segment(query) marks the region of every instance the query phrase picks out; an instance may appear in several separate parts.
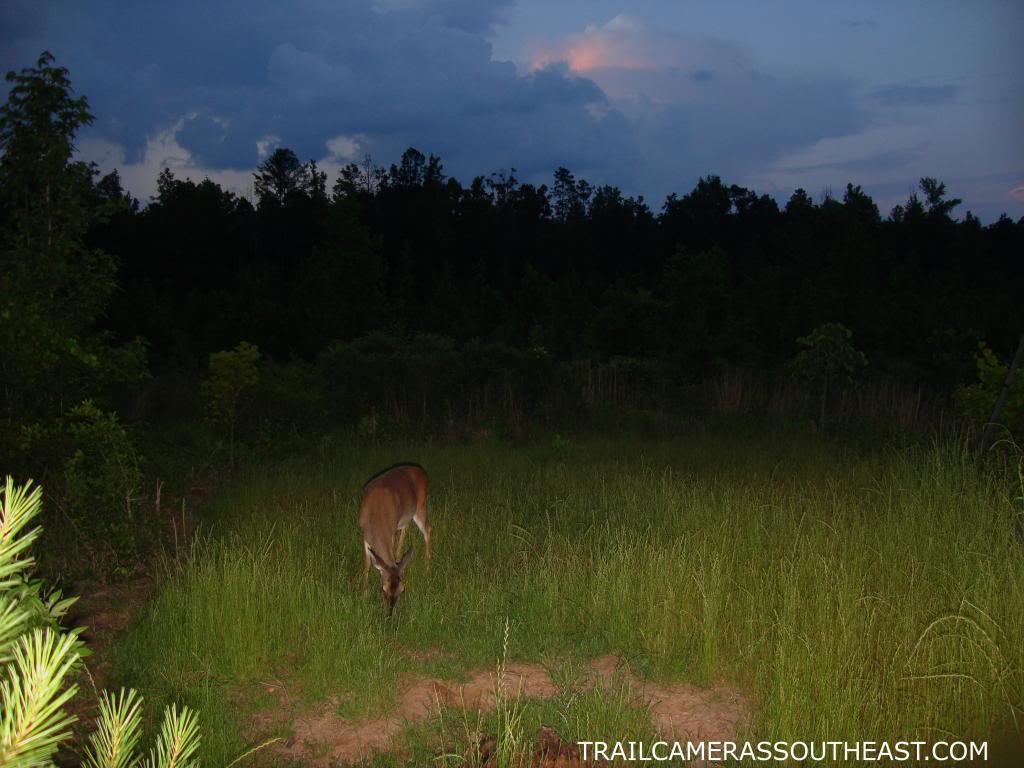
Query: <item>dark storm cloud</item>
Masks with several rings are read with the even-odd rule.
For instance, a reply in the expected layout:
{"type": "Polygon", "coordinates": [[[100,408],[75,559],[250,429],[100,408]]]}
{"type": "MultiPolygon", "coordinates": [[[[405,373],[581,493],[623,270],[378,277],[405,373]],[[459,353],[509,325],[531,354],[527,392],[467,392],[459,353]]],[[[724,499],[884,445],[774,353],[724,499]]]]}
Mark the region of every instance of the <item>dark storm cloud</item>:
{"type": "Polygon", "coordinates": [[[958,91],[958,87],[953,85],[931,86],[895,84],[878,89],[871,94],[874,100],[884,106],[892,107],[903,106],[931,106],[944,103],[953,99],[958,91]]]}
{"type": "Polygon", "coordinates": [[[124,147],[126,163],[139,162],[148,138],[171,129],[196,168],[253,169],[268,146],[287,146],[304,158],[325,158],[328,145],[344,148],[336,163],[371,152],[379,162],[392,162],[409,145],[441,155],[447,171],[462,178],[514,166],[523,180],[544,181],[559,164],[599,183],[613,183],[653,198],[690,186],[700,172],[735,175],[820,139],[858,130],[865,124],[851,83],[831,76],[768,76],[733,45],[694,35],[682,40],[652,32],[624,16],[580,37],[604,65],[602,71],[573,68],[559,58],[524,75],[510,62],[494,61],[488,35],[510,2],[368,0],[340,3],[323,0],[284,4],[262,0],[239,3],[186,2],[158,7],[108,2],[9,5],[0,10],[0,63],[9,68],[30,64],[47,47],[71,70],[76,89],[89,95],[97,120],[91,134],[124,147]],[[626,99],[614,86],[618,81],[630,95],[626,99]]]}
{"type": "Polygon", "coordinates": [[[138,159],[148,136],[181,122],[176,139],[197,161],[213,168],[248,168],[258,163],[257,141],[272,135],[304,157],[324,157],[326,141],[337,135],[362,134],[364,147],[389,149],[407,140],[429,151],[444,145],[470,160],[466,147],[479,146],[485,159],[503,145],[478,140],[481,131],[490,131],[522,150],[559,130],[572,133],[573,142],[552,141],[553,146],[589,147],[606,137],[606,129],[585,108],[605,98],[595,84],[555,66],[522,78],[511,63],[494,62],[485,32],[509,2],[446,1],[421,3],[404,2],[189,4],[157,8],[109,3],[83,7],[68,3],[56,15],[25,9],[38,23],[21,25],[24,35],[3,59],[8,66],[26,65],[46,46],[70,69],[77,88],[89,95],[98,120],[94,131],[126,148],[129,161],[138,159]],[[513,136],[510,125],[530,138],[513,136]]]}
{"type": "Polygon", "coordinates": [[[879,24],[876,20],[864,18],[866,19],[844,19],[839,22],[841,26],[858,29],[873,29],[878,28],[879,24]]]}
{"type": "MultiPolygon", "coordinates": [[[[399,2],[389,4],[401,8],[416,5],[428,14],[438,15],[446,26],[472,32],[486,32],[492,30],[507,9],[513,5],[513,0],[429,0],[425,2],[421,1],[417,3],[409,2],[399,2]]],[[[387,8],[389,3],[383,2],[378,5],[387,8]]]]}
{"type": "Polygon", "coordinates": [[[181,128],[177,133],[178,140],[185,146],[193,146],[197,145],[212,146],[225,142],[227,134],[226,127],[222,122],[205,115],[197,115],[184,121],[181,128]]]}

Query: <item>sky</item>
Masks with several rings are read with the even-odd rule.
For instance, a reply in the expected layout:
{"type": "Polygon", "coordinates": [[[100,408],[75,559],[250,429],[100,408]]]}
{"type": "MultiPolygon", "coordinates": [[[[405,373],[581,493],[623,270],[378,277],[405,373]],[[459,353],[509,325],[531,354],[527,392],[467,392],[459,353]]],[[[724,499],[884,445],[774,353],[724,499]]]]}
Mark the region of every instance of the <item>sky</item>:
{"type": "Polygon", "coordinates": [[[798,186],[819,200],[828,192],[840,197],[847,183],[863,186],[885,215],[927,175],[945,181],[948,193],[988,224],[1004,212],[1016,219],[1024,215],[1024,5],[1020,0],[804,2],[645,0],[329,0],[149,3],[0,0],[0,66],[5,71],[33,65],[43,49],[69,70],[76,91],[87,96],[96,120],[78,136],[78,154],[106,171],[117,167],[127,188],[144,202],[155,192],[157,175],[164,166],[195,180],[208,176],[233,191],[252,196],[252,170],[277,147],[292,148],[303,160],[314,159],[330,173],[369,154],[379,164],[390,165],[409,145],[441,157],[446,172],[467,184],[475,176],[515,169],[520,181],[550,184],[554,169],[562,165],[594,184],[612,184],[660,209],[666,194],[690,192],[699,177],[710,174],[786,201],[798,186]]]}

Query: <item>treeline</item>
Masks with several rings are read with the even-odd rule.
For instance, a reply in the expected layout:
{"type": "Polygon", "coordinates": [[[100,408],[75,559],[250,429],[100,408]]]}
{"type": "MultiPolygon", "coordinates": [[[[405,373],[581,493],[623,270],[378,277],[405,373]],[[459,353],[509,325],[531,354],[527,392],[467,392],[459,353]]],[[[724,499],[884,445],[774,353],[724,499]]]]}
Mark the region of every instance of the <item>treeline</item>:
{"type": "MultiPolygon", "coordinates": [[[[969,402],[978,416],[990,406],[992,390],[1024,324],[1024,224],[1005,217],[986,227],[969,212],[959,221],[943,184],[931,178],[885,217],[863,189],[849,184],[841,198],[812,199],[800,189],[780,208],[773,198],[708,176],[686,195],[668,197],[658,211],[610,186],[594,186],[559,167],[550,187],[518,182],[513,171],[475,178],[468,186],[445,175],[441,159],[410,148],[388,169],[367,160],[345,167],[331,189],[319,168],[281,147],[254,174],[255,203],[206,180],[197,182],[162,171],[156,196],[144,207],[128,196],[113,173],[101,182],[121,211],[92,227],[88,241],[120,262],[119,286],[105,323],[124,343],[139,335],[147,340],[154,370],[170,369],[201,377],[211,355],[245,341],[259,348],[263,382],[239,398],[239,434],[269,444],[283,428],[309,433],[325,425],[392,424],[393,429],[464,435],[497,420],[505,430],[525,419],[574,418],[594,403],[694,411],[694,385],[746,370],[749,390],[779,389],[770,379],[791,380],[800,340],[821,328],[839,327],[839,343],[861,353],[867,365],[832,375],[825,357],[801,377],[807,418],[826,421],[829,389],[835,402],[855,378],[948,405],[969,402]],[[965,400],[963,386],[979,380],[978,360],[995,350],[985,389],[965,400]]],[[[778,396],[746,394],[742,403],[780,402],[778,396]]]]}
{"type": "Polygon", "coordinates": [[[987,227],[969,213],[957,221],[943,184],[931,179],[886,217],[860,188],[849,184],[842,196],[815,202],[800,189],[780,208],[772,198],[709,176],[684,196],[670,195],[658,211],[610,186],[593,186],[560,167],[550,187],[519,183],[513,171],[475,178],[467,187],[444,174],[441,159],[410,149],[390,168],[350,165],[329,192],[322,172],[280,148],[260,166],[255,178],[256,205],[206,180],[197,183],[163,170],[155,197],[144,207],[126,197],[114,174],[102,181],[106,194],[126,200],[120,212],[90,229],[89,243],[120,260],[119,286],[106,324],[123,339],[145,336],[154,359],[196,364],[244,338],[278,359],[312,359],[335,341],[352,341],[380,329],[401,337],[422,333],[542,351],[560,360],[658,357],[696,374],[715,366],[773,367],[793,357],[795,340],[825,322],[843,323],[877,370],[944,388],[972,375],[977,344],[982,339],[1006,357],[1024,319],[1024,222],[1004,217],[987,227]]]}

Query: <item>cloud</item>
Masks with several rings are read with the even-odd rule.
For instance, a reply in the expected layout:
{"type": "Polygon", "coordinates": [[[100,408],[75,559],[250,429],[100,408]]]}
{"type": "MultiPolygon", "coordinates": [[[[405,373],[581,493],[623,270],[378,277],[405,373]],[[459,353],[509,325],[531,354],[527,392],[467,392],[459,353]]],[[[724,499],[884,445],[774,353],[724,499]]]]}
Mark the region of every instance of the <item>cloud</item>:
{"type": "Polygon", "coordinates": [[[601,25],[593,25],[563,40],[535,43],[533,66],[560,60],[570,71],[588,77],[607,94],[609,108],[622,113],[630,124],[635,142],[631,155],[642,165],[638,170],[626,161],[615,163],[620,178],[644,183],[644,188],[659,197],[669,191],[688,189],[699,175],[714,173],[733,179],[773,163],[784,155],[827,138],[858,132],[868,122],[852,79],[825,74],[796,75],[769,71],[741,46],[711,36],[654,29],[622,14],[601,25]]]}
{"type": "Polygon", "coordinates": [[[361,145],[364,139],[359,135],[349,136],[339,135],[330,139],[325,143],[331,158],[342,161],[350,161],[359,158],[362,150],[361,145]]]}
{"type": "Polygon", "coordinates": [[[328,172],[369,152],[380,163],[394,162],[408,145],[441,156],[447,172],[464,180],[513,166],[522,180],[544,183],[559,164],[596,183],[610,183],[657,200],[669,192],[689,190],[699,174],[716,173],[732,180],[827,138],[859,131],[867,121],[851,79],[825,74],[796,75],[769,71],[742,46],[712,36],[655,29],[626,14],[532,46],[533,69],[520,73],[512,62],[495,60],[489,36],[511,3],[468,0],[352,0],[346,3],[318,0],[284,6],[270,0],[212,3],[187,0],[172,7],[98,0],[87,8],[76,2],[56,3],[48,12],[26,3],[16,35],[4,25],[13,12],[0,8],[0,62],[14,68],[32,63],[44,46],[54,50],[80,92],[87,93],[98,120],[81,141],[82,156],[119,157],[127,187],[143,198],[153,191],[160,166],[176,167],[198,179],[204,174],[244,192],[253,168],[277,146],[292,148],[301,159],[316,159],[328,172]]]}
{"type": "Polygon", "coordinates": [[[201,163],[185,148],[179,144],[176,138],[187,121],[185,117],[174,125],[146,138],[144,150],[135,161],[127,157],[126,147],[94,135],[81,140],[78,145],[79,155],[95,162],[104,173],[117,169],[125,188],[144,200],[156,193],[156,178],[163,169],[168,168],[180,179],[190,178],[196,182],[208,177],[220,184],[227,190],[242,196],[252,197],[252,172],[248,170],[238,170],[208,167],[201,163]]]}
{"type": "Polygon", "coordinates": [[[588,25],[585,30],[549,47],[543,47],[536,51],[532,58],[532,66],[536,69],[561,61],[566,62],[570,70],[577,72],[588,72],[607,68],[626,69],[656,69],[667,52],[660,47],[640,22],[620,13],[602,25],[588,25]]]}
{"type": "Polygon", "coordinates": [[[838,170],[859,173],[870,171],[891,170],[905,167],[920,157],[929,142],[921,142],[916,145],[873,152],[843,159],[834,159],[804,164],[779,164],[778,170],[788,173],[801,173],[820,170],[838,170]]]}
{"type": "Polygon", "coordinates": [[[427,16],[436,15],[441,19],[445,26],[470,32],[490,32],[501,22],[505,13],[513,4],[513,0],[375,0],[373,7],[379,11],[406,11],[415,10],[427,16]]]}
{"type": "Polygon", "coordinates": [[[224,118],[208,115],[201,115],[193,113],[183,120],[177,129],[175,138],[185,146],[193,146],[206,145],[211,146],[224,143],[228,134],[229,121],[224,118]]]}
{"type": "Polygon", "coordinates": [[[958,93],[958,87],[953,85],[934,86],[895,84],[876,89],[870,94],[870,98],[883,106],[889,107],[910,106],[931,106],[951,101],[958,93]]]}
{"type": "Polygon", "coordinates": [[[261,161],[270,155],[272,150],[277,148],[280,143],[280,137],[272,134],[268,134],[256,141],[257,156],[261,161]]]}
{"type": "Polygon", "coordinates": [[[839,24],[842,26],[857,29],[875,29],[879,27],[878,21],[871,19],[865,18],[863,19],[846,19],[840,20],[839,24]]]}
{"type": "Polygon", "coordinates": [[[654,72],[666,70],[688,72],[697,80],[710,70],[704,65],[709,61],[730,61],[736,63],[747,63],[747,56],[740,48],[730,43],[704,35],[691,34],[687,35],[654,29],[627,15],[620,14],[601,25],[590,24],[580,33],[570,35],[564,39],[534,42],[530,57],[532,68],[537,69],[555,62],[565,62],[572,72],[594,76],[603,72],[626,71],[654,72]]]}
{"type": "Polygon", "coordinates": [[[59,64],[70,67],[75,87],[88,95],[98,121],[88,133],[124,148],[126,162],[141,163],[149,147],[147,137],[173,129],[175,142],[205,167],[247,169],[258,163],[271,135],[303,157],[318,157],[331,137],[361,135],[360,148],[386,160],[412,142],[427,151],[452,150],[445,160],[461,173],[486,172],[496,153],[506,162],[510,153],[494,151],[473,159],[460,147],[488,145],[475,137],[505,120],[536,136],[549,131],[534,122],[555,117],[563,130],[583,134],[582,147],[595,144],[584,134],[604,132],[587,106],[604,98],[596,85],[557,68],[522,78],[511,62],[494,62],[487,36],[510,4],[509,0],[432,0],[425,2],[355,0],[344,3],[316,0],[285,8],[268,0],[211,4],[186,0],[173,8],[105,1],[90,4],[88,10],[73,2],[0,8],[0,63],[15,68],[31,64],[44,47],[55,51],[59,64]]]}

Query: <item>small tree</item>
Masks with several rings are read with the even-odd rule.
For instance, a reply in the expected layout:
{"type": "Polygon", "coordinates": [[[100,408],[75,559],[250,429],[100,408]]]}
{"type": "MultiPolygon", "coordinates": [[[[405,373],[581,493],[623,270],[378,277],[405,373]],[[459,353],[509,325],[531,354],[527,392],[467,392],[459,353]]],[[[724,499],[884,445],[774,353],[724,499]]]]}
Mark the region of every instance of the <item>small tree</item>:
{"type": "Polygon", "coordinates": [[[849,387],[867,364],[866,356],[851,345],[852,332],[842,324],[828,323],[816,327],[808,336],[797,339],[797,344],[803,348],[793,360],[792,367],[795,378],[818,396],[820,405],[819,426],[824,427],[825,423],[829,393],[849,387]]]}
{"type": "MultiPolygon", "coordinates": [[[[992,417],[993,404],[1000,400],[1000,407],[996,416],[1000,425],[1017,437],[1024,428],[1024,376],[1008,376],[1010,366],[999,358],[984,342],[979,342],[976,360],[977,382],[960,388],[956,394],[962,409],[976,424],[987,424],[992,417]]],[[[980,450],[985,451],[987,437],[981,441],[980,450]]],[[[1019,346],[1024,350],[1024,342],[1019,346]]]]}
{"type": "MultiPolygon", "coordinates": [[[[16,486],[9,476],[0,492],[0,700],[0,765],[10,768],[33,768],[53,765],[52,758],[61,744],[71,736],[70,727],[76,718],[63,707],[77,694],[77,686],[69,681],[86,650],[78,635],[80,630],[65,631],[58,622],[75,599],[62,599],[59,592],[43,593],[39,581],[26,578],[34,562],[27,552],[41,531],[40,527],[28,528],[40,509],[41,487],[16,486]]],[[[99,719],[86,751],[86,768],[124,768],[141,765],[145,768],[195,768],[199,741],[198,716],[192,709],[172,706],[166,710],[163,724],[147,760],[135,753],[140,736],[142,699],[134,690],[121,690],[117,695],[101,694],[99,719]]]]}
{"type": "Polygon", "coordinates": [[[241,342],[235,349],[210,354],[208,375],[203,383],[203,394],[208,418],[214,426],[227,432],[229,447],[229,462],[233,467],[235,430],[239,411],[244,395],[258,382],[259,374],[257,365],[261,356],[258,347],[248,342],[241,342]]]}

